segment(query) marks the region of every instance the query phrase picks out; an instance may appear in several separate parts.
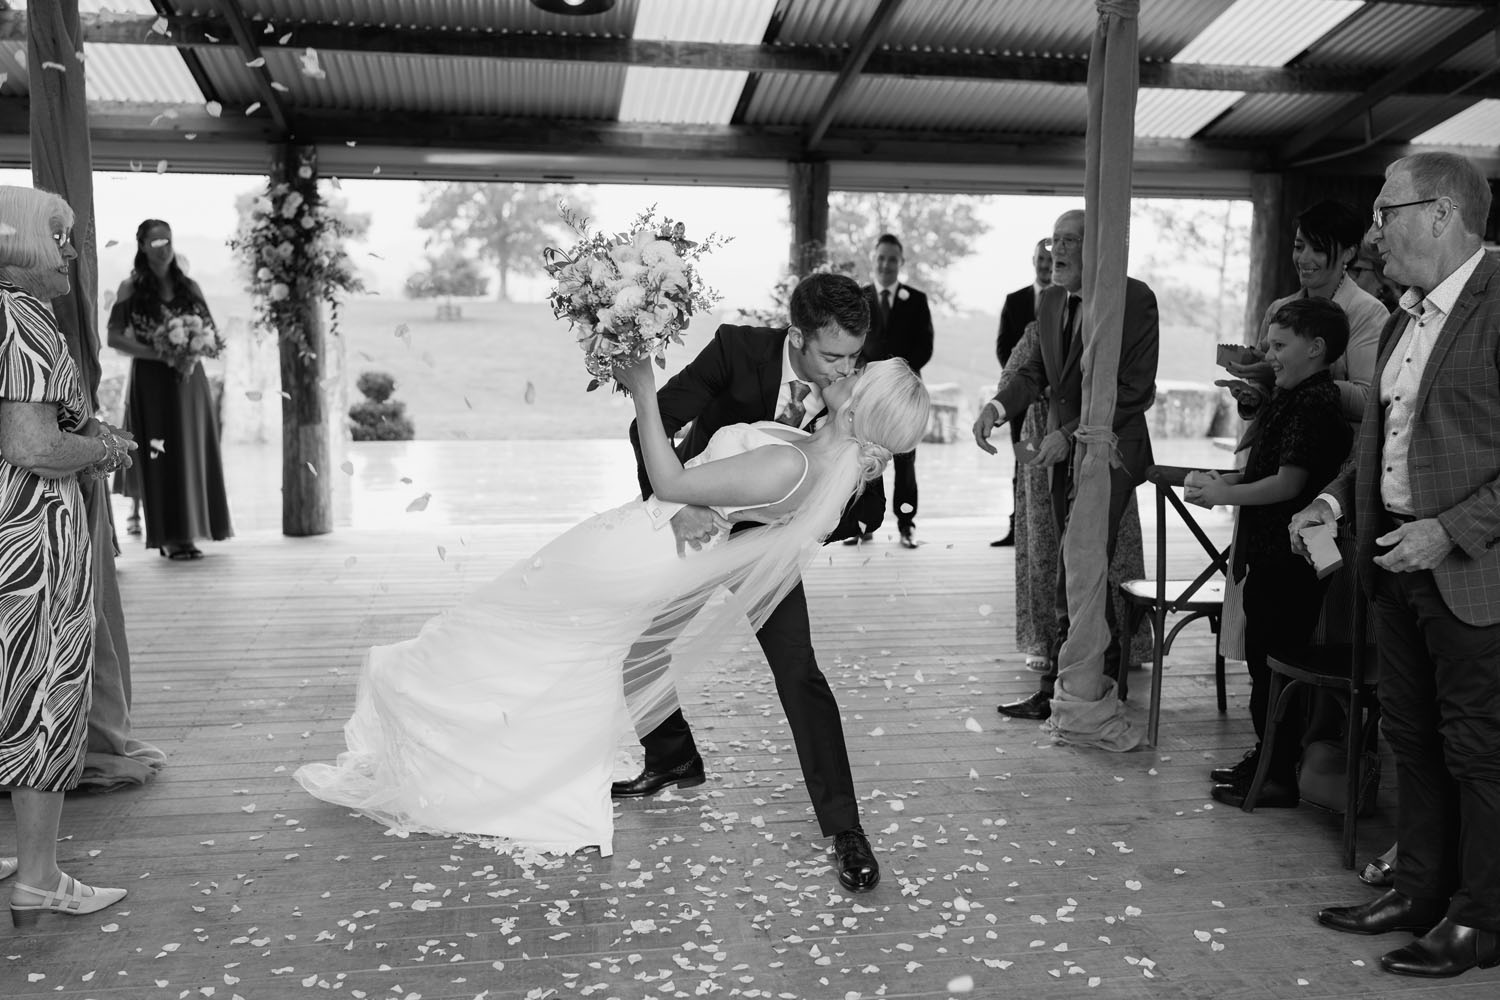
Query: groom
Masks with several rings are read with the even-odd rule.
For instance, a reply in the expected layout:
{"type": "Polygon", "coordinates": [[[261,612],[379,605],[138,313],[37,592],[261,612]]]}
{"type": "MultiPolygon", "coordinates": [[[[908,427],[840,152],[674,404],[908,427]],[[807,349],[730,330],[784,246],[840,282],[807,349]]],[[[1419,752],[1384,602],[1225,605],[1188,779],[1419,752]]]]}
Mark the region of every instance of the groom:
{"type": "MultiPolygon", "coordinates": [[[[723,325],[699,355],[659,390],[658,401],[665,429],[670,436],[692,423],[676,451],[684,462],[702,451],[715,431],[729,424],[773,420],[808,430],[823,415],[822,388],[854,372],[870,323],[869,308],[857,282],[843,275],[820,273],[808,276],[795,288],[790,301],[790,326],[785,330],[723,325]]],[[[800,580],[756,634],[775,679],[822,835],[833,837],[840,883],[851,892],[868,891],[879,882],[879,866],[863,832],[837,703],[815,660],[805,592],[800,580]]],[[[647,797],[668,786],[692,787],[704,783],[706,773],[689,726],[679,709],[643,738],[644,771],[633,779],[612,784],[615,798],[647,797]]],[[[724,528],[724,522],[710,509],[688,506],[671,519],[679,550],[702,547],[724,528]]],[[[636,452],[642,497],[654,493],[642,463],[637,425],[633,421],[629,433],[636,452]]],[[[738,524],[733,530],[754,529],[752,524],[738,524]]]]}

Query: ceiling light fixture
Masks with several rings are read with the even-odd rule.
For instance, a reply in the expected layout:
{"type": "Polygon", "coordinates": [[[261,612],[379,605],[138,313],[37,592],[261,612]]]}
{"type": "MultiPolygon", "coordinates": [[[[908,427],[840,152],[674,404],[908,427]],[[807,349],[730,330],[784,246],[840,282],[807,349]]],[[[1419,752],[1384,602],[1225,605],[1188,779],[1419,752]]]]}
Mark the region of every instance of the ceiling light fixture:
{"type": "Polygon", "coordinates": [[[533,5],[546,12],[567,16],[585,16],[605,13],[614,7],[616,0],[531,0],[533,5]]]}

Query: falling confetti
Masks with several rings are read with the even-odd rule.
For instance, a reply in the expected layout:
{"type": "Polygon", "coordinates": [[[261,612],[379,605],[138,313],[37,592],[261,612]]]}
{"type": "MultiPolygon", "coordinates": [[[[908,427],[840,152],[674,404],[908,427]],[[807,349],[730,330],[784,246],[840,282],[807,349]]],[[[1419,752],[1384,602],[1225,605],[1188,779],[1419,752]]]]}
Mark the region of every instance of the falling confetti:
{"type": "Polygon", "coordinates": [[[523,397],[525,403],[529,405],[535,403],[536,395],[535,387],[533,382],[527,381],[523,397]]]}
{"type": "Polygon", "coordinates": [[[426,492],[416,498],[407,505],[406,512],[421,512],[426,510],[431,498],[431,492],[426,492]]]}
{"type": "Polygon", "coordinates": [[[218,118],[222,113],[223,107],[221,103],[217,101],[210,101],[205,104],[205,112],[212,117],[218,118]]]}
{"type": "Polygon", "coordinates": [[[312,47],[304,49],[300,56],[300,70],[304,76],[314,79],[325,79],[327,74],[320,66],[318,54],[312,47]]]}

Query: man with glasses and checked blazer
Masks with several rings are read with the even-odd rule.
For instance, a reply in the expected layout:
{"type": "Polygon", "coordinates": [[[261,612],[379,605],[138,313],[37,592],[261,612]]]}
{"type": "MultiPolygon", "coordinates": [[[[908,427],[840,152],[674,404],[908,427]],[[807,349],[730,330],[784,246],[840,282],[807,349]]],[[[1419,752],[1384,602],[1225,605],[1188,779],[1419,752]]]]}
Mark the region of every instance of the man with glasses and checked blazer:
{"type": "Polygon", "coordinates": [[[1388,167],[1367,237],[1384,259],[1386,275],[1408,287],[1381,335],[1377,364],[1354,455],[1335,481],[1289,524],[1294,549],[1305,552],[1302,530],[1343,520],[1356,534],[1356,571],[1372,601],[1384,732],[1396,758],[1398,854],[1394,887],[1367,904],[1323,909],[1320,924],[1360,935],[1409,930],[1421,936],[1379,959],[1385,971],[1435,979],[1500,964],[1500,702],[1500,264],[1482,248],[1492,196],[1485,174],[1463,156],[1432,152],[1401,158],[1388,167]]]}

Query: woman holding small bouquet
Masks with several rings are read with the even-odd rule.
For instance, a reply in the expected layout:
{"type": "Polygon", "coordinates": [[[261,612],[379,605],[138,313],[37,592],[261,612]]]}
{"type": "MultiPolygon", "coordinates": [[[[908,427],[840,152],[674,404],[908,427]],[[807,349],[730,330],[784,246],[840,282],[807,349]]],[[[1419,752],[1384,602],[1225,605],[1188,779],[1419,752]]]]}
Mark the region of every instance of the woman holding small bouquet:
{"type": "Polygon", "coordinates": [[[144,503],[145,545],[176,561],[203,558],[195,539],[224,540],[232,536],[219,444],[219,433],[210,387],[199,358],[216,356],[223,345],[199,286],[182,272],[174,252],[170,225],[150,218],[137,227],[137,251],[131,274],[121,285],[108,323],[108,343],[133,358],[126,397],[125,424],[141,444],[141,454],[133,469],[116,483],[119,489],[144,503]]]}
{"type": "Polygon", "coordinates": [[[741,635],[746,617],[758,629],[793,590],[852,495],[881,471],[891,455],[913,448],[926,428],[930,403],[920,379],[899,359],[872,363],[862,372],[829,380],[820,392],[829,416],[813,431],[771,420],[723,425],[696,458],[680,461],[665,430],[653,366],[665,339],[653,339],[655,357],[618,353],[609,376],[633,397],[642,456],[655,496],[635,499],[575,526],[426,626],[414,640],[369,650],[361,676],[353,716],[344,728],[348,749],[335,764],[304,765],[295,777],[313,796],[361,811],[395,830],[497,837],[526,848],[565,853],[595,845],[605,855],[612,852],[611,780],[617,747],[629,729],[648,734],[677,712],[676,682],[696,666],[716,659],[741,635]],[[711,541],[684,549],[671,522],[674,510],[706,510],[725,525],[755,523],[753,530],[715,532],[711,541]]]}

